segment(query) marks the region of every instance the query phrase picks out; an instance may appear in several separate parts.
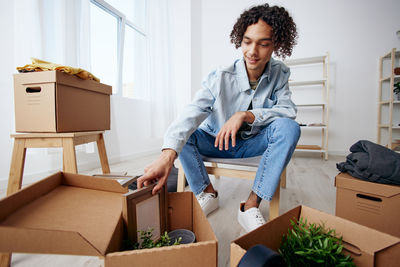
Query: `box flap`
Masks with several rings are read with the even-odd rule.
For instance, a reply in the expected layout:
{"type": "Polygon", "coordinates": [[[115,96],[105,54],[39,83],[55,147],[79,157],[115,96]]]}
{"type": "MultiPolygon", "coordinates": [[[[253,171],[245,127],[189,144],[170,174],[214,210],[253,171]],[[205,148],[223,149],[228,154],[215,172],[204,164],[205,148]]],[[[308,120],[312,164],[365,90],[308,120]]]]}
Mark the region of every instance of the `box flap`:
{"type": "Polygon", "coordinates": [[[400,194],[400,186],[383,184],[370,182],[366,181],[353,177],[347,173],[339,173],[335,178],[335,186],[339,188],[344,188],[361,192],[374,194],[379,196],[388,197],[392,197],[396,195],[400,194]]]}
{"type": "Polygon", "coordinates": [[[337,234],[343,236],[343,241],[353,246],[353,249],[368,253],[370,256],[377,252],[393,245],[400,243],[400,239],[398,238],[361,225],[345,219],[322,212],[305,206],[302,206],[300,217],[307,218],[308,223],[323,223],[328,228],[335,229],[337,234]]]}
{"type": "MultiPolygon", "coordinates": [[[[18,192],[0,201],[0,208],[10,204],[14,208],[1,209],[2,220],[0,222],[1,229],[0,234],[3,234],[2,230],[14,227],[23,233],[25,228],[40,231],[61,231],[66,233],[60,235],[61,240],[55,240],[49,247],[49,253],[54,250],[62,250],[63,245],[59,248],[51,248],[61,242],[69,238],[76,241],[76,232],[90,243],[98,253],[105,255],[111,248],[114,252],[116,248],[115,233],[121,235],[122,231],[121,215],[122,209],[122,197],[120,192],[122,188],[117,181],[74,174],[64,174],[61,179],[62,172],[52,176],[18,192]],[[61,184],[54,186],[58,178],[63,180],[61,184]],[[28,193],[33,193],[33,197],[28,193]],[[70,233],[71,237],[66,237],[70,233]]],[[[35,238],[30,241],[31,253],[35,251],[35,238]]],[[[5,243],[1,247],[7,247],[7,241],[2,239],[5,243]]],[[[20,251],[28,245],[21,245],[20,251]]],[[[95,255],[91,251],[89,255],[95,255]]]]}
{"type": "Polygon", "coordinates": [[[52,254],[64,254],[81,255],[102,256],[101,252],[99,251],[79,233],[75,232],[56,230],[33,229],[2,226],[0,226],[1,239],[0,240],[0,251],[5,252],[37,253],[52,254]]]}
{"type": "Polygon", "coordinates": [[[64,172],[62,178],[62,184],[67,185],[83,188],[98,190],[119,193],[127,193],[128,189],[121,186],[119,182],[113,179],[98,177],[69,173],[64,172]]]}
{"type": "Polygon", "coordinates": [[[193,230],[191,230],[195,233],[197,242],[205,241],[209,240],[213,240],[217,241],[217,239],[207,218],[202,210],[200,205],[196,199],[194,194],[190,194],[192,195],[193,213],[192,211],[193,217],[193,230]]]}
{"type": "Polygon", "coordinates": [[[0,222],[2,221],[9,215],[20,208],[28,204],[41,196],[46,194],[61,184],[62,176],[62,172],[57,173],[52,175],[42,180],[32,184],[26,187],[22,190],[20,190],[12,194],[5,198],[0,201],[0,222]]]}
{"type": "Polygon", "coordinates": [[[183,192],[179,193],[168,193],[168,218],[169,226],[171,231],[177,229],[187,229],[193,231],[193,213],[192,206],[193,208],[192,200],[193,202],[192,196],[192,192],[183,192]]]}

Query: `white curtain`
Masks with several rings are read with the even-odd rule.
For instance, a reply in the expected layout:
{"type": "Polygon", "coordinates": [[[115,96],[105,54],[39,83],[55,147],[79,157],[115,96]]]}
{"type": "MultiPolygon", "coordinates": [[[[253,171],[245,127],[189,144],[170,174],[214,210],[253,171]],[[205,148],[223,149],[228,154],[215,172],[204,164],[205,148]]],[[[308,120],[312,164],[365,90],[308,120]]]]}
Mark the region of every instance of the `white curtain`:
{"type": "MultiPolygon", "coordinates": [[[[19,0],[15,2],[15,50],[15,66],[21,66],[30,63],[30,58],[33,57],[60,64],[83,68],[90,71],[90,0],[19,0]]],[[[83,146],[79,146],[78,150],[82,150],[89,153],[94,151],[94,144],[90,143],[83,146]]]]}
{"type": "Polygon", "coordinates": [[[16,63],[20,65],[29,63],[31,57],[37,57],[47,61],[90,69],[90,11],[90,0],[19,0],[15,2],[15,20],[16,32],[15,36],[16,52],[16,63]]]}
{"type": "Polygon", "coordinates": [[[149,79],[150,93],[151,117],[152,137],[161,138],[165,132],[167,128],[174,118],[176,113],[176,91],[175,84],[173,80],[174,72],[173,66],[178,63],[173,60],[171,49],[173,44],[171,38],[171,24],[170,17],[171,11],[167,0],[147,0],[147,26],[149,50],[149,79]]]}

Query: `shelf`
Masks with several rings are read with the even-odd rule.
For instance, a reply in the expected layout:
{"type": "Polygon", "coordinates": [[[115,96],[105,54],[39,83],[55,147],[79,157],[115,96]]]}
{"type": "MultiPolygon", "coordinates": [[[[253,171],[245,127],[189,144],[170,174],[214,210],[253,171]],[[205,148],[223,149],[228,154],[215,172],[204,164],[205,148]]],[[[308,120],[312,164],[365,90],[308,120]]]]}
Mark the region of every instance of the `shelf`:
{"type": "Polygon", "coordinates": [[[325,129],[328,127],[324,126],[315,126],[303,125],[305,126],[301,126],[299,127],[306,128],[310,128],[321,129],[325,129]]]}
{"type": "Polygon", "coordinates": [[[378,103],[381,105],[390,104],[390,101],[382,101],[378,103]]]}
{"type": "Polygon", "coordinates": [[[321,146],[315,145],[298,145],[297,144],[296,149],[300,149],[304,150],[302,149],[313,150],[322,150],[321,146]]]}
{"type": "MultiPolygon", "coordinates": [[[[298,72],[298,76],[294,75],[295,78],[288,82],[293,94],[297,94],[302,96],[299,100],[300,103],[296,105],[299,113],[305,114],[302,125],[299,125],[304,135],[309,135],[313,140],[306,143],[320,144],[318,145],[297,145],[295,149],[308,152],[317,152],[322,153],[324,159],[328,160],[328,155],[329,107],[329,92],[330,80],[329,69],[330,65],[329,60],[329,52],[325,55],[306,58],[292,59],[283,62],[292,68],[292,73],[298,72]],[[315,93],[321,94],[321,99],[314,99],[313,97],[315,93]],[[311,126],[312,123],[317,124],[324,124],[320,125],[311,126]],[[312,74],[317,70],[318,76],[312,74]]],[[[300,144],[304,141],[300,140],[300,144]]]]}
{"type": "Polygon", "coordinates": [[[400,104],[400,101],[393,101],[393,104],[400,104]]]}
{"type": "MultiPolygon", "coordinates": [[[[383,56],[382,59],[390,59],[391,57],[391,52],[389,52],[389,53],[383,56]]],[[[397,57],[400,56],[400,50],[399,50],[395,52],[395,56],[397,57]]]]}
{"type": "Polygon", "coordinates": [[[382,128],[389,128],[389,125],[380,125],[377,127],[382,128]]]}
{"type": "Polygon", "coordinates": [[[400,129],[400,126],[393,126],[392,129],[397,129],[395,130],[400,129]]]}
{"type": "Polygon", "coordinates": [[[317,80],[301,81],[289,81],[289,86],[299,86],[316,85],[324,85],[324,84],[326,81],[326,79],[320,79],[322,80],[317,80]]]}
{"type": "Polygon", "coordinates": [[[326,105],[323,103],[316,103],[314,104],[299,104],[295,106],[297,107],[323,107],[326,105]]]}
{"type": "Polygon", "coordinates": [[[289,66],[299,65],[304,64],[308,64],[323,63],[325,59],[325,56],[317,56],[319,57],[301,58],[297,59],[285,60],[284,63],[289,66]]]}
{"type": "MultiPolygon", "coordinates": [[[[391,76],[387,76],[389,77],[385,77],[379,80],[382,82],[389,82],[391,80],[391,76]]],[[[400,80],[400,75],[394,75],[393,78],[394,76],[394,80],[400,80]]],[[[290,82],[289,83],[290,85],[290,82]]]]}

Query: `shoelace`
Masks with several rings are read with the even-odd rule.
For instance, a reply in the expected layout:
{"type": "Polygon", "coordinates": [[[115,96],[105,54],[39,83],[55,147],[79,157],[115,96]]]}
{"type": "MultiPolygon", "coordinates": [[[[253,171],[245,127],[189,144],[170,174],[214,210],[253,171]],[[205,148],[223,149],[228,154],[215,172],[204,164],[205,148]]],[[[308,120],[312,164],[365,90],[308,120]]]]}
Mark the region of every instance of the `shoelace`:
{"type": "Polygon", "coordinates": [[[258,225],[262,225],[265,224],[265,221],[259,210],[260,209],[255,209],[251,210],[252,215],[251,213],[251,215],[255,217],[256,221],[256,222],[258,225]]]}
{"type": "Polygon", "coordinates": [[[198,200],[201,205],[206,202],[206,200],[214,198],[214,194],[209,193],[201,192],[197,197],[198,200]]]}

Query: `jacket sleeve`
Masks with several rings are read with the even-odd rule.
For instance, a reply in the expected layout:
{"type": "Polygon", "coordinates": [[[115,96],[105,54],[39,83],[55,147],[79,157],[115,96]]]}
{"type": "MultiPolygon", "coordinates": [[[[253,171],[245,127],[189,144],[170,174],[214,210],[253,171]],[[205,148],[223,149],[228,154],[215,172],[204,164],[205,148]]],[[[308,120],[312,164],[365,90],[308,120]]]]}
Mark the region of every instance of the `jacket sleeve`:
{"type": "Polygon", "coordinates": [[[269,123],[273,121],[276,117],[296,119],[297,109],[295,105],[291,99],[291,91],[289,90],[288,81],[290,74],[290,70],[285,71],[287,72],[283,72],[283,76],[277,88],[273,92],[275,100],[274,105],[270,108],[258,108],[248,111],[252,112],[255,117],[254,122],[249,126],[264,126],[269,123]]]}
{"type": "Polygon", "coordinates": [[[180,114],[172,123],[168,128],[164,136],[164,142],[162,148],[163,149],[169,148],[174,150],[179,154],[190,136],[209,115],[212,111],[213,105],[218,94],[219,89],[217,85],[219,75],[217,71],[212,71],[202,83],[202,89],[197,92],[192,102],[184,108],[180,114]]]}

